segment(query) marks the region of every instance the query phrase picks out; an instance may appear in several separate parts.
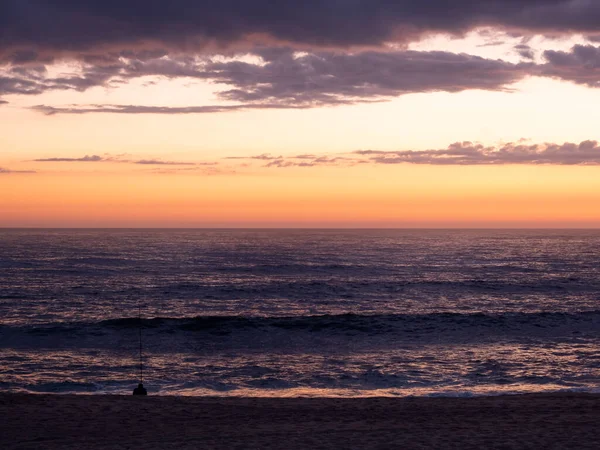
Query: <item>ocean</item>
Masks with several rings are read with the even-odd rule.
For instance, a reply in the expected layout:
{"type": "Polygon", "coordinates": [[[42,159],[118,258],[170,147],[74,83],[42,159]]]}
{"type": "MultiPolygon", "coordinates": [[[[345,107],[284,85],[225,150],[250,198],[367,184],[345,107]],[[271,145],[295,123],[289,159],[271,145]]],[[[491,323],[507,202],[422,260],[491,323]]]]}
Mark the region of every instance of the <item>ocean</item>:
{"type": "Polygon", "coordinates": [[[267,396],[272,397],[309,396],[359,397],[370,396],[465,396],[557,391],[600,392],[600,230],[84,230],[0,229],[0,390],[10,392],[104,394],[129,394],[138,383],[140,332],[142,337],[144,383],[151,395],[267,396]]]}

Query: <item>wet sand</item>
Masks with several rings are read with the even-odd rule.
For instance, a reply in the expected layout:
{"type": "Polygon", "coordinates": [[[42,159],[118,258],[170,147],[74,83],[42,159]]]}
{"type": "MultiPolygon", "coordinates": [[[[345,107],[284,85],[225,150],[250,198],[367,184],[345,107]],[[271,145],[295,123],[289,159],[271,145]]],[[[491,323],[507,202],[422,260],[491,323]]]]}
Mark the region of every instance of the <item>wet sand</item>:
{"type": "Polygon", "coordinates": [[[469,398],[418,398],[308,399],[163,397],[40,395],[0,394],[0,449],[190,449],[395,449],[453,448],[461,449],[600,449],[600,395],[584,394],[554,394],[469,398]]]}

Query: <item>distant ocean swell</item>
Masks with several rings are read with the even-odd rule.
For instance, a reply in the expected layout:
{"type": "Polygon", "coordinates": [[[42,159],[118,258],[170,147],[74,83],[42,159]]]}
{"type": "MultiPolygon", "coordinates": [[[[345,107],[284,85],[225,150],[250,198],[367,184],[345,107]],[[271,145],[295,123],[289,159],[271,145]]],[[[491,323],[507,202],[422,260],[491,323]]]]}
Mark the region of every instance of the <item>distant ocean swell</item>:
{"type": "MultiPolygon", "coordinates": [[[[597,292],[600,288],[600,279],[584,279],[576,277],[548,278],[549,279],[528,277],[522,281],[514,277],[509,280],[501,279],[495,280],[487,273],[487,279],[476,278],[447,281],[428,279],[415,280],[396,275],[370,274],[366,273],[350,278],[348,272],[344,272],[345,277],[321,278],[307,276],[305,280],[281,278],[277,280],[275,272],[260,273],[264,278],[271,277],[268,281],[254,277],[242,277],[223,280],[202,280],[170,283],[168,279],[155,284],[146,282],[146,287],[132,286],[116,279],[114,286],[103,286],[103,294],[133,294],[142,297],[146,295],[175,295],[216,298],[248,297],[258,295],[265,297],[280,297],[284,293],[292,297],[311,293],[325,297],[338,296],[342,294],[394,294],[424,290],[428,292],[433,290],[448,291],[515,293],[543,292],[550,293],[554,292],[561,293],[566,289],[578,292],[597,292]]],[[[100,268],[93,273],[82,271],[70,271],[61,275],[74,277],[64,285],[51,285],[48,278],[43,278],[44,284],[30,284],[34,279],[23,278],[19,287],[9,286],[0,294],[3,299],[37,297],[50,294],[54,291],[58,293],[68,289],[76,292],[86,289],[88,294],[98,290],[94,280],[101,278],[100,268]]],[[[14,279],[11,283],[16,284],[18,280],[14,279]]],[[[332,277],[336,274],[326,274],[332,277]]]]}
{"type": "Polygon", "coordinates": [[[245,337],[251,340],[262,334],[261,345],[272,335],[274,341],[280,340],[282,336],[313,335],[344,339],[349,338],[366,339],[384,335],[394,344],[401,340],[409,341],[450,343],[457,339],[462,341],[510,337],[551,338],[600,338],[600,310],[574,313],[548,312],[525,313],[475,314],[443,313],[416,315],[361,315],[353,314],[282,317],[204,316],[189,318],[171,318],[165,317],[141,319],[133,317],[107,320],[96,322],[60,322],[21,326],[0,326],[0,347],[38,345],[47,346],[49,342],[77,347],[82,338],[89,338],[99,346],[110,345],[113,341],[109,338],[121,335],[128,336],[141,327],[149,346],[159,347],[169,340],[185,339],[185,335],[203,334],[211,344],[218,343],[219,338],[236,337],[243,343],[245,337]]]}

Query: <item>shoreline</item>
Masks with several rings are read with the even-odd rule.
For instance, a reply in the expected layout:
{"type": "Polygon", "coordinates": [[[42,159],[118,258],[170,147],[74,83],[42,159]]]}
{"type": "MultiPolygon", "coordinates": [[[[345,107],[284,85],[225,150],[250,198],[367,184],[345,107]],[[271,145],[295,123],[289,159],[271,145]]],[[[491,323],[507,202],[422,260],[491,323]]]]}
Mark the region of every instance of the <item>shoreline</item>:
{"type": "Polygon", "coordinates": [[[554,393],[467,397],[444,397],[296,398],[155,396],[141,397],[110,395],[0,393],[0,449],[77,449],[140,448],[151,449],[174,448],[240,449],[247,448],[271,449],[334,448],[380,449],[385,448],[489,448],[494,449],[571,448],[576,449],[599,448],[600,437],[600,394],[584,393],[554,393]]]}
{"type": "MultiPolygon", "coordinates": [[[[516,390],[506,389],[487,390],[483,389],[445,390],[441,391],[433,389],[405,389],[401,390],[394,388],[367,389],[361,390],[322,388],[248,389],[239,389],[224,391],[217,391],[205,388],[188,388],[184,390],[156,390],[154,386],[147,386],[148,397],[165,398],[190,398],[219,400],[224,399],[271,399],[275,400],[298,399],[343,399],[350,400],[373,399],[426,399],[431,398],[454,399],[465,399],[495,397],[573,395],[600,395],[600,388],[587,388],[575,387],[571,389],[562,387],[534,390],[520,389],[516,390]]],[[[4,395],[17,395],[76,397],[129,397],[135,385],[131,383],[131,388],[108,391],[103,390],[93,391],[62,391],[10,390],[0,391],[0,397],[4,395]]]]}

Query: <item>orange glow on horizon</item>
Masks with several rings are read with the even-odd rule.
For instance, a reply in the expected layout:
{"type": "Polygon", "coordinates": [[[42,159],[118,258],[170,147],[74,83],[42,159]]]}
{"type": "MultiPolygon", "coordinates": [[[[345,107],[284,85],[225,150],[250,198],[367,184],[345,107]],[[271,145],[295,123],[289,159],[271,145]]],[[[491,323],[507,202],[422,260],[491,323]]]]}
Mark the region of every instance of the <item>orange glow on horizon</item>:
{"type": "Polygon", "coordinates": [[[0,197],[0,226],[16,227],[21,226],[59,227],[80,226],[190,227],[203,226],[372,226],[376,227],[517,226],[600,226],[600,210],[593,205],[600,204],[600,184],[594,167],[538,167],[534,166],[452,167],[404,165],[390,166],[362,166],[349,168],[305,168],[259,169],[255,172],[209,176],[196,174],[106,173],[6,174],[0,178],[0,191],[6,194],[0,197]]]}

